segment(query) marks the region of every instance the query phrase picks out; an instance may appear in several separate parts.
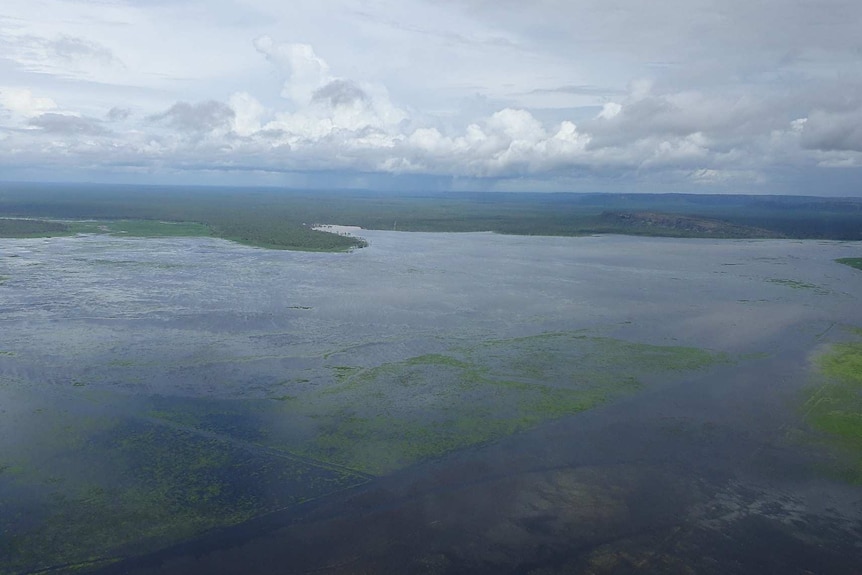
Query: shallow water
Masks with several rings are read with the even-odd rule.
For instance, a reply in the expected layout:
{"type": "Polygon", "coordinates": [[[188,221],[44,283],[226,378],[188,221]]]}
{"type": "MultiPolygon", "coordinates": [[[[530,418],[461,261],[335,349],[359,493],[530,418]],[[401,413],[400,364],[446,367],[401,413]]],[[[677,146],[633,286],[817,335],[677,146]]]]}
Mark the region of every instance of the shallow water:
{"type": "Polygon", "coordinates": [[[113,572],[269,572],[277,564],[282,572],[484,572],[853,573],[862,560],[862,490],[829,478],[834,455],[812,438],[799,413],[799,393],[811,380],[810,357],[826,344],[854,337],[845,327],[862,325],[862,274],[832,260],[858,255],[858,245],[838,242],[684,240],[618,237],[556,238],[363,231],[371,246],[346,255],[261,250],[212,239],[137,239],[100,236],[0,241],[0,288],[0,517],[0,573],[23,573],[65,564],[101,566],[108,560],[130,558],[113,572]],[[603,392],[588,411],[562,417],[518,390],[566,387],[579,378],[603,392]],[[660,366],[646,365],[658,348],[705,350],[715,361],[697,368],[676,354],[660,366]],[[608,390],[600,375],[638,379],[638,387],[608,390]],[[494,408],[472,414],[474,403],[494,408]],[[137,555],[166,548],[148,560],[137,555]]]}

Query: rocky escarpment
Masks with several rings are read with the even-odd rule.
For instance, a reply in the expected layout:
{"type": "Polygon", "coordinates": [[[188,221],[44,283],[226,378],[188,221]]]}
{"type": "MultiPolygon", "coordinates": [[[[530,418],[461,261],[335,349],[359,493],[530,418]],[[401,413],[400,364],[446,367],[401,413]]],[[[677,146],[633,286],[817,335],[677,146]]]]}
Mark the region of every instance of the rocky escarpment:
{"type": "Polygon", "coordinates": [[[603,212],[600,217],[603,223],[607,224],[624,232],[651,235],[666,235],[696,237],[735,238],[782,238],[784,235],[772,230],[736,224],[722,220],[691,216],[653,212],[603,212]]]}

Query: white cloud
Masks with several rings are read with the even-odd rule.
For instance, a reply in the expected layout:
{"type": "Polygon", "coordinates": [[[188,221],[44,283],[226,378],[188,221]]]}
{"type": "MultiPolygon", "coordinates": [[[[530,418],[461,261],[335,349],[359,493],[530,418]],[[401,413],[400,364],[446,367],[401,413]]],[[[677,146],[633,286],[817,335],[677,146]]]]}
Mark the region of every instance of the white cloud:
{"type": "Polygon", "coordinates": [[[57,110],[58,106],[54,100],[48,97],[34,95],[29,89],[18,87],[0,87],[0,105],[15,116],[20,116],[24,118],[30,118],[41,115],[46,112],[57,110]]]}
{"type": "Polygon", "coordinates": [[[259,101],[249,94],[245,92],[233,93],[229,100],[229,105],[233,112],[232,130],[240,136],[248,136],[261,130],[261,123],[263,118],[266,113],[266,109],[259,101]]]}
{"type": "Polygon", "coordinates": [[[489,129],[493,131],[504,135],[511,141],[518,141],[527,144],[533,143],[545,139],[546,135],[545,131],[541,123],[536,120],[530,113],[524,110],[519,110],[507,108],[493,114],[487,123],[489,129]]]}
{"type": "Polygon", "coordinates": [[[281,95],[290,99],[298,106],[304,106],[310,103],[315,92],[334,79],[330,74],[328,64],[316,55],[311,45],[299,43],[275,43],[270,36],[261,36],[254,41],[255,48],[269,59],[284,76],[284,84],[281,95]]]}
{"type": "Polygon", "coordinates": [[[619,103],[613,102],[609,102],[604,104],[601,111],[596,117],[606,119],[611,119],[617,116],[622,111],[622,107],[619,103]]]}
{"type": "Polygon", "coordinates": [[[427,174],[458,178],[531,179],[544,189],[577,181],[674,182],[685,190],[729,188],[744,180],[772,192],[772,173],[816,174],[821,167],[859,167],[862,150],[862,67],[856,23],[862,16],[862,5],[851,0],[727,2],[673,0],[660,4],[620,0],[612,8],[598,0],[566,3],[555,0],[432,2],[417,0],[368,2],[349,0],[278,2],[274,0],[157,2],[54,0],[8,0],[0,17],[0,76],[9,87],[0,88],[0,162],[45,166],[87,164],[109,172],[119,165],[143,166],[155,173],[240,166],[249,173],[311,170],[427,174]]]}

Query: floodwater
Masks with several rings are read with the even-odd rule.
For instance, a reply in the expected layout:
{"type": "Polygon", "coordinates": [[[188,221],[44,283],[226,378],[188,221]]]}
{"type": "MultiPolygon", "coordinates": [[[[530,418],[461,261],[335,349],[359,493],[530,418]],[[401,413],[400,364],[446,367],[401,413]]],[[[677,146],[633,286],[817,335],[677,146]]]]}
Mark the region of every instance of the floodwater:
{"type": "Polygon", "coordinates": [[[107,573],[829,573],[859,573],[862,562],[862,487],[843,483],[829,470],[842,458],[805,424],[801,409],[803,390],[815,380],[811,359],[830,343],[858,338],[849,328],[862,327],[862,273],[832,260],[860,255],[857,243],[774,240],[690,240],[618,237],[559,238],[362,231],[370,247],[341,255],[261,250],[212,239],[143,239],[97,236],[0,241],[0,574],[92,570],[107,573]]]}

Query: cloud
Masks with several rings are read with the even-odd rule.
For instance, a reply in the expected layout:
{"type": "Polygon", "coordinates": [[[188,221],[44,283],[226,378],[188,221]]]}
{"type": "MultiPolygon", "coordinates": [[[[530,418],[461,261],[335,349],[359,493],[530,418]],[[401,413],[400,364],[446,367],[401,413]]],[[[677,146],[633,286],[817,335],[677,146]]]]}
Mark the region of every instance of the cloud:
{"type": "Polygon", "coordinates": [[[370,98],[364,91],[349,80],[336,79],[314,91],[311,101],[316,103],[323,102],[327,103],[333,107],[367,103],[370,98]]]}
{"type": "Polygon", "coordinates": [[[128,119],[132,115],[132,111],[127,108],[117,106],[113,106],[106,114],[107,121],[115,122],[122,121],[128,119]]]}
{"type": "MultiPolygon", "coordinates": [[[[401,133],[401,125],[409,116],[391,103],[387,89],[382,85],[370,83],[361,85],[352,80],[333,75],[328,64],[318,56],[310,45],[290,43],[277,43],[267,36],[255,40],[255,47],[285,78],[281,94],[293,104],[289,109],[275,110],[270,120],[259,127],[261,114],[257,114],[255,121],[241,127],[235,122],[237,133],[247,136],[253,135],[252,127],[277,137],[271,144],[288,146],[293,150],[319,148],[324,155],[331,147],[340,150],[342,160],[355,161],[357,166],[366,166],[370,155],[383,148],[392,148],[401,133]],[[368,148],[368,153],[363,152],[361,148],[368,148]]],[[[233,106],[236,110],[245,105],[238,102],[233,106]]]]}
{"type": "Polygon", "coordinates": [[[233,113],[232,128],[235,133],[241,136],[248,136],[260,131],[262,119],[266,111],[265,107],[256,99],[246,92],[240,92],[232,95],[229,101],[229,105],[233,113]]]}
{"type": "Polygon", "coordinates": [[[110,49],[96,42],[82,38],[66,35],[62,35],[57,38],[45,41],[44,45],[52,54],[68,61],[85,60],[93,60],[105,64],[121,63],[119,61],[110,49]]]}
{"type": "Polygon", "coordinates": [[[75,78],[103,81],[124,70],[125,66],[112,50],[103,43],[85,36],[64,31],[58,32],[55,26],[40,26],[29,30],[23,26],[4,26],[4,20],[0,17],[0,51],[3,55],[3,60],[14,64],[17,69],[64,79],[75,78]]]}
{"type": "Polygon", "coordinates": [[[608,96],[614,94],[619,94],[623,91],[617,89],[588,85],[565,85],[548,88],[539,88],[531,90],[526,94],[551,94],[555,93],[594,96],[608,96]]]}
{"type": "Polygon", "coordinates": [[[162,113],[150,116],[149,119],[154,122],[164,123],[182,132],[205,132],[227,126],[235,116],[234,110],[224,103],[210,100],[198,103],[178,102],[162,113]]]}
{"type": "Polygon", "coordinates": [[[580,133],[575,123],[564,121],[550,132],[526,110],[504,109],[478,123],[469,125],[461,135],[449,138],[433,128],[417,129],[404,140],[403,157],[390,157],[383,165],[385,169],[400,172],[450,174],[480,177],[492,176],[497,177],[540,173],[545,170],[554,170],[567,166],[575,168],[581,166],[585,159],[584,154],[590,135],[580,133]]]}
{"type": "Polygon", "coordinates": [[[44,113],[29,120],[28,125],[32,127],[37,128],[47,133],[65,135],[102,135],[108,133],[99,120],[92,118],[70,115],[54,113],[44,113]]]}
{"type": "Polygon", "coordinates": [[[0,90],[0,105],[8,111],[15,115],[31,118],[42,114],[49,111],[56,110],[58,107],[55,101],[49,97],[35,96],[28,88],[8,87],[2,87],[0,90]]]}
{"type": "Polygon", "coordinates": [[[275,43],[270,36],[261,36],[254,41],[254,45],[257,51],[265,55],[268,59],[284,77],[282,96],[291,99],[298,105],[306,105],[311,101],[313,94],[325,84],[333,80],[329,73],[329,67],[327,63],[316,55],[311,45],[300,43],[275,43]]]}
{"type": "Polygon", "coordinates": [[[0,21],[0,129],[0,160],[17,165],[101,165],[106,174],[120,165],[173,174],[235,169],[245,174],[336,171],[495,181],[546,189],[635,185],[640,189],[735,190],[746,184],[766,192],[815,186],[818,174],[842,172],[849,183],[856,172],[822,168],[862,166],[862,65],[858,27],[862,5],[851,0],[669,1],[657,4],[629,0],[580,2],[492,0],[319,3],[311,0],[236,2],[84,2],[7,0],[0,21]]]}
{"type": "Polygon", "coordinates": [[[612,119],[617,116],[622,110],[622,105],[618,103],[614,102],[609,102],[604,104],[601,111],[597,116],[597,118],[608,120],[612,119]]]}
{"type": "Polygon", "coordinates": [[[806,149],[826,151],[845,151],[862,152],[862,108],[855,110],[836,113],[815,109],[802,125],[802,144],[806,149]]]}

